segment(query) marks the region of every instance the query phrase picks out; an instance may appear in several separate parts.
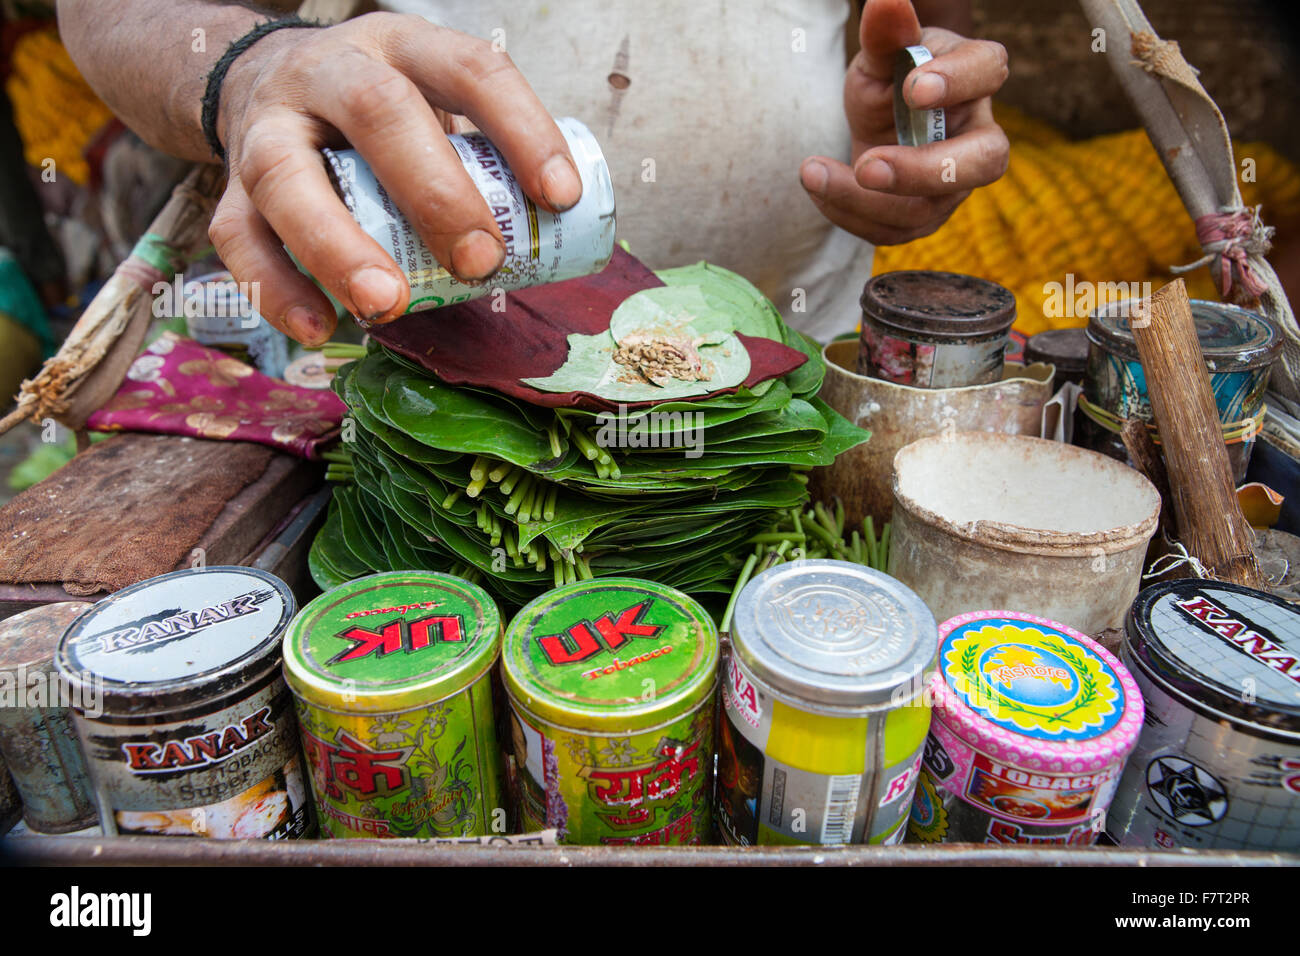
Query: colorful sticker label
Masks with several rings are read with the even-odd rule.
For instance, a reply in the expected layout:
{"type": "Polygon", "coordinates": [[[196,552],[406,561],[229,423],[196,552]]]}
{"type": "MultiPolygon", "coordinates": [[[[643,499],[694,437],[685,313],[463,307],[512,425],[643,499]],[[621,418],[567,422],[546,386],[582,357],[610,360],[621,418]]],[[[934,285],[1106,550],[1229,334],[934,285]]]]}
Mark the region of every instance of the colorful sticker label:
{"type": "Polygon", "coordinates": [[[943,640],[939,657],[946,681],[963,703],[999,727],[1037,740],[1066,741],[1086,740],[1103,735],[1118,724],[1126,707],[1123,687],[1113,669],[1093,651],[1067,635],[1050,627],[1006,618],[985,618],[958,626],[943,640]]]}
{"type": "Polygon", "coordinates": [[[207,715],[150,725],[114,723],[106,719],[88,719],[78,712],[75,720],[91,775],[101,800],[101,818],[108,832],[231,838],[294,838],[312,835],[315,829],[300,764],[291,694],[278,675],[241,700],[207,715]]]}
{"type": "Polygon", "coordinates": [[[853,717],[831,717],[807,713],[772,699],[757,686],[750,672],[732,655],[725,668],[717,766],[717,810],[720,829],[728,842],[741,846],[769,844],[837,845],[853,843],[893,843],[902,839],[916,781],[929,715],[928,708],[910,703],[896,711],[853,717]],[[815,736],[821,745],[827,737],[841,739],[816,749],[835,752],[837,765],[812,769],[794,764],[806,760],[807,742],[815,736]]]}
{"type": "Polygon", "coordinates": [[[490,679],[485,674],[465,691],[424,707],[396,713],[334,713],[297,701],[299,719],[323,836],[343,838],[478,836],[506,832],[507,818],[500,798],[499,755],[493,719],[490,679]]]}
{"type": "Polygon", "coordinates": [[[866,375],[896,384],[922,388],[943,388],[968,386],[998,381],[1004,368],[1006,340],[1005,336],[986,341],[933,344],[893,336],[874,327],[870,321],[863,321],[861,329],[861,340],[864,354],[868,359],[866,375]]]}
{"type": "Polygon", "coordinates": [[[1091,844],[1104,824],[1104,810],[1113,795],[1119,766],[1088,774],[1050,774],[1008,766],[977,752],[937,720],[933,724],[923,753],[923,779],[912,805],[909,833],[918,842],[983,842],[996,843],[1091,844]]]}
{"type": "Polygon", "coordinates": [[[532,717],[511,702],[511,759],[515,769],[516,800],[525,830],[532,832],[554,828],[559,842],[586,845],[679,845],[707,843],[710,829],[709,774],[713,743],[713,699],[711,695],[691,713],[662,728],[620,736],[588,735],[551,726],[532,717]]]}

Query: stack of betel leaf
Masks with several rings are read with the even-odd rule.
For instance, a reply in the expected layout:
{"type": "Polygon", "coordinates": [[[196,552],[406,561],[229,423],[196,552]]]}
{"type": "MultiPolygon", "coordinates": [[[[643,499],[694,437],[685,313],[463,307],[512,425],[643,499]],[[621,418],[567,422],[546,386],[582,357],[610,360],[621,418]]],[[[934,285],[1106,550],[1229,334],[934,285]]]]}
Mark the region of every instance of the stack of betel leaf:
{"type": "Polygon", "coordinates": [[[614,574],[648,578],[695,594],[728,594],[757,534],[779,513],[807,502],[806,473],[869,437],[816,397],[825,370],[817,344],[787,327],[772,304],[739,275],[704,264],[653,274],[622,252],[603,275],[512,294],[511,304],[495,313],[484,299],[376,328],[365,356],[341,368],[333,386],[351,410],[340,449],[327,455],[336,485],[332,507],[309,555],[312,575],[325,588],[376,570],[423,569],[447,571],[479,582],[505,603],[518,605],[563,582],[614,574]]]}

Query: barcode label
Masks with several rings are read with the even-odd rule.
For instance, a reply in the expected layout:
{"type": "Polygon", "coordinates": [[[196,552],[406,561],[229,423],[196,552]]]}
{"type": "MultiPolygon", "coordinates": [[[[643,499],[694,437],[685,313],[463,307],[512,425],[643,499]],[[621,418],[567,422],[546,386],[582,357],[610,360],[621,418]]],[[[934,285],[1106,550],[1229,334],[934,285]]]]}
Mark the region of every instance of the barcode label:
{"type": "Polygon", "coordinates": [[[826,808],[819,842],[826,845],[846,844],[851,842],[861,783],[861,777],[857,775],[834,775],[829,777],[826,808]]]}

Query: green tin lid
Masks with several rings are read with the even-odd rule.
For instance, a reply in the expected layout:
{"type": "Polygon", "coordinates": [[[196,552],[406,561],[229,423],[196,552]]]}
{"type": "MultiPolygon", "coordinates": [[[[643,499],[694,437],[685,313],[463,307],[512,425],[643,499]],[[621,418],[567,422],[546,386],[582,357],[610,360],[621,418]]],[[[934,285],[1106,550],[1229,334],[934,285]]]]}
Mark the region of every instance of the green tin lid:
{"type": "Polygon", "coordinates": [[[523,608],[506,631],[502,670],[507,690],[526,710],[558,726],[597,733],[624,733],[655,726],[691,710],[709,695],[715,684],[719,653],[717,630],[711,618],[697,602],[673,588],[633,578],[605,578],[576,582],[548,592],[523,608]]]}
{"type": "Polygon", "coordinates": [[[294,693],[306,702],[335,712],[396,713],[432,703],[462,691],[490,669],[499,652],[501,628],[500,613],[487,593],[474,584],[451,575],[424,571],[376,573],[339,586],[312,600],[293,621],[285,635],[283,652],[286,678],[294,693]]]}

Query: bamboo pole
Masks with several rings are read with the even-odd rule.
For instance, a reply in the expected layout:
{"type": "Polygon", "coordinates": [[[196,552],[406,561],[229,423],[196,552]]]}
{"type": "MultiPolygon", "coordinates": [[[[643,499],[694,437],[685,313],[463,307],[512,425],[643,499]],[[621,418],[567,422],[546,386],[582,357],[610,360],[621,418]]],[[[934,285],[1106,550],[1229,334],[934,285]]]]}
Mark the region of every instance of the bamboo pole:
{"type": "Polygon", "coordinates": [[[1237,501],[1221,425],[1182,278],[1160,288],[1136,310],[1131,322],[1162,447],[1172,503],[1181,542],[1212,578],[1257,588],[1265,586],[1253,553],[1253,533],[1237,501]]]}

